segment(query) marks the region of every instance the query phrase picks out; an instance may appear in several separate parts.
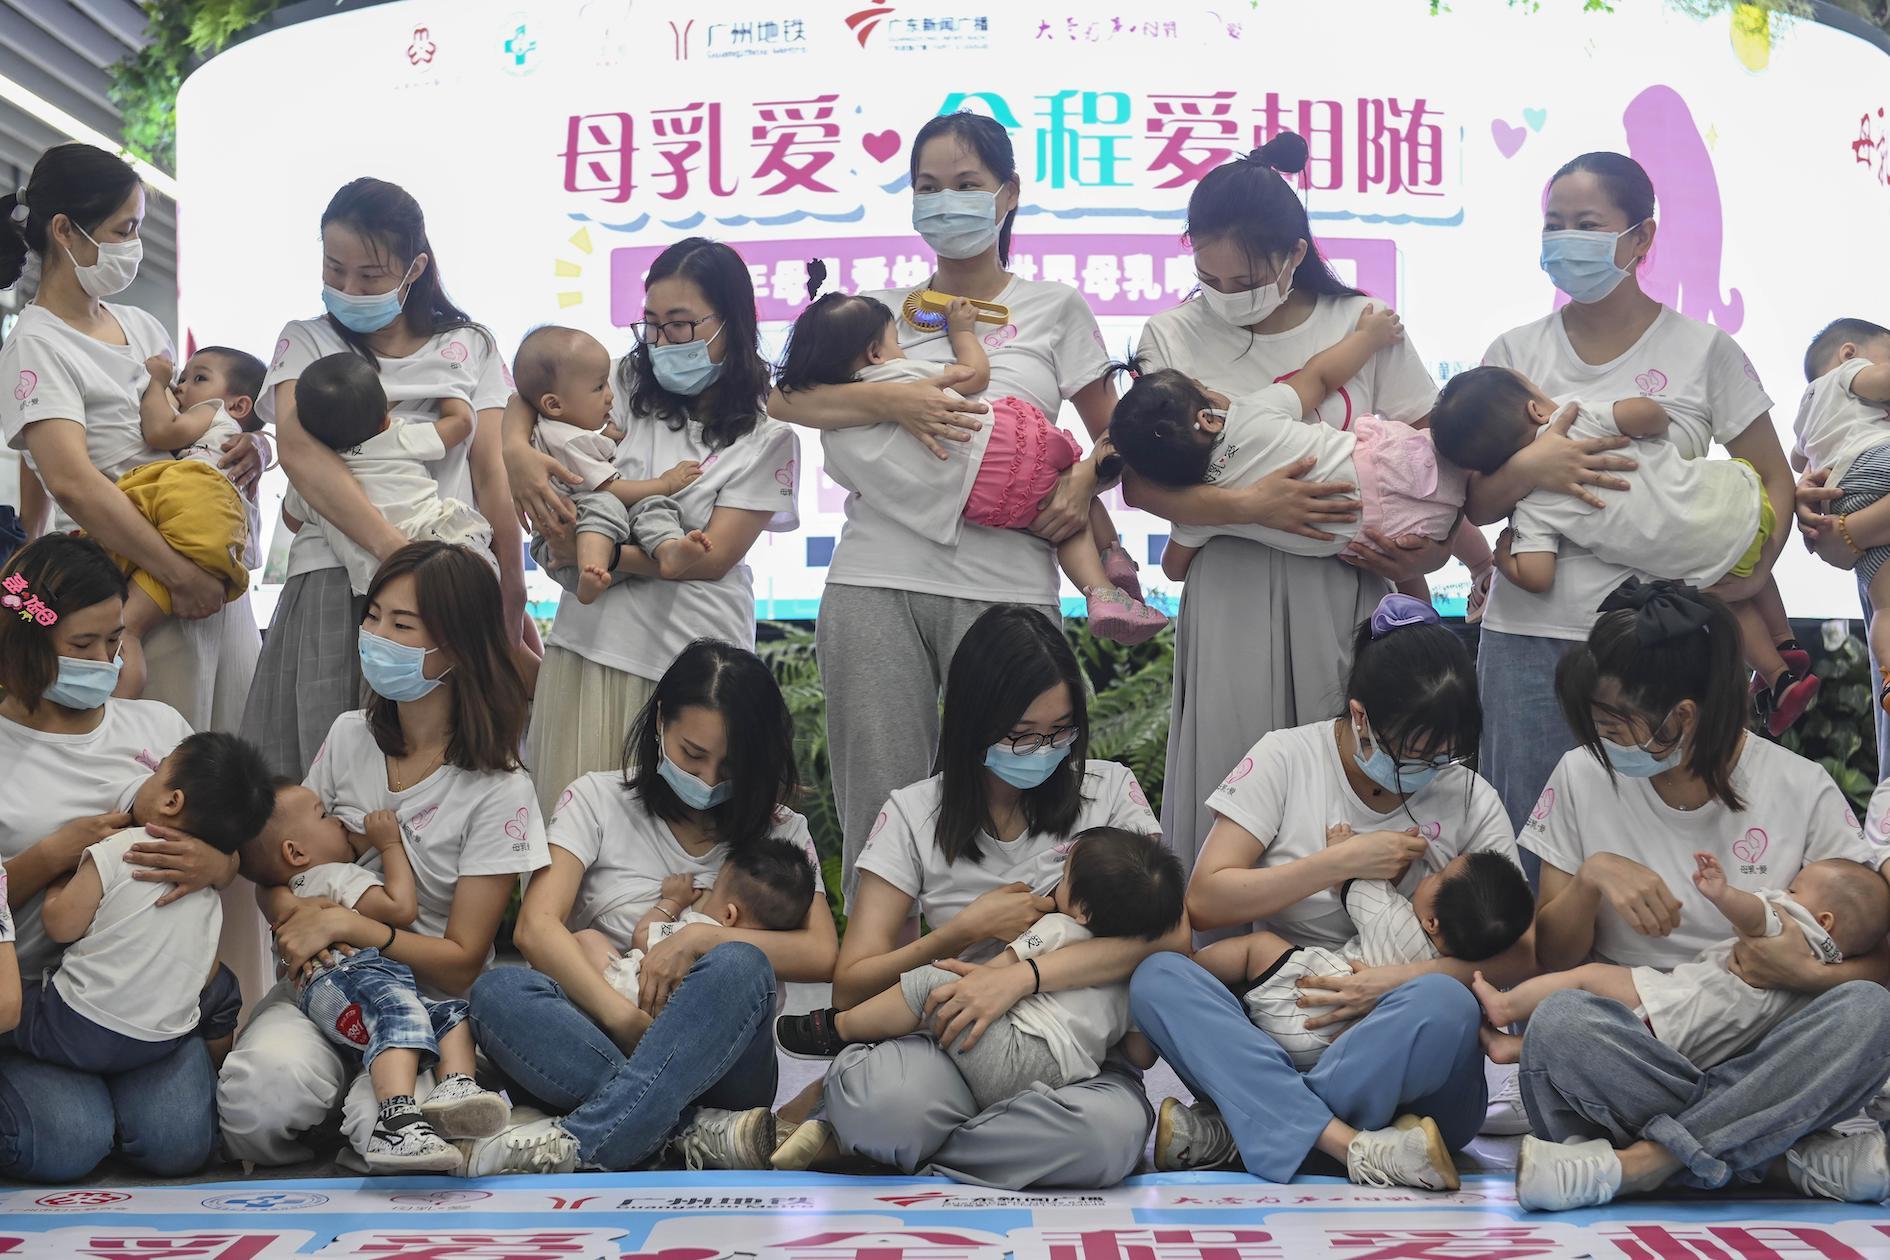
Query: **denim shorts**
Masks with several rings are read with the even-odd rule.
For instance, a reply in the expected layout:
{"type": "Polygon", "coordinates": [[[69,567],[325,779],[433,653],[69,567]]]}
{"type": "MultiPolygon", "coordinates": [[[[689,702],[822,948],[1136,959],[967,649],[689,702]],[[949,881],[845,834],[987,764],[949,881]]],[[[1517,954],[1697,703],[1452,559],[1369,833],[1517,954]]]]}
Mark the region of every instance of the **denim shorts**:
{"type": "Polygon", "coordinates": [[[359,1053],[365,1066],[386,1049],[411,1049],[421,1052],[423,1068],[438,1059],[438,1042],[467,1017],[468,1004],[459,998],[437,1001],[420,997],[412,971],[404,964],[382,957],[377,949],[365,949],[319,971],[298,993],[298,1007],[339,1047],[359,1053]]]}

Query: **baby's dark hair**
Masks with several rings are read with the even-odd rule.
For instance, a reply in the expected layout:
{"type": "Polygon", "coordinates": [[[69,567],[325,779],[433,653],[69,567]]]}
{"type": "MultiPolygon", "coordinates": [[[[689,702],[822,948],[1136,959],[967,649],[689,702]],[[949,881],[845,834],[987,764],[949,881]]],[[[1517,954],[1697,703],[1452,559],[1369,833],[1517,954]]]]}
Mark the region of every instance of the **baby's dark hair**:
{"type": "Polygon", "coordinates": [[[221,362],[228,378],[231,395],[239,397],[248,397],[252,403],[251,417],[243,422],[243,428],[252,431],[261,427],[260,419],[255,414],[254,408],[260,401],[267,372],[267,366],[257,357],[239,349],[218,345],[201,347],[196,353],[200,356],[213,356],[221,362]]]}
{"type": "Polygon", "coordinates": [[[1069,869],[1070,899],[1086,913],[1088,931],[1099,937],[1132,937],[1144,940],[1156,940],[1174,928],[1181,918],[1186,879],[1179,859],[1163,843],[1160,837],[1137,834],[1117,827],[1102,826],[1088,829],[1076,835],[1069,869]]]}
{"type": "Polygon", "coordinates": [[[377,373],[368,361],[353,353],[343,352],[319,358],[305,368],[295,384],[295,398],[299,420],[303,428],[332,450],[347,451],[363,443],[383,430],[389,404],[377,373]]]}
{"type": "Polygon", "coordinates": [[[1807,381],[1813,381],[1826,374],[1834,365],[1831,360],[1841,346],[1848,342],[1859,343],[1890,335],[1890,329],[1860,318],[1844,317],[1831,322],[1814,337],[1807,349],[1804,360],[1804,370],[1807,381]]]}
{"type": "Polygon", "coordinates": [[[797,845],[784,839],[765,837],[731,850],[725,864],[732,872],[728,892],[763,930],[786,931],[802,927],[816,891],[813,867],[806,853],[797,845]]]}
{"type": "Polygon", "coordinates": [[[274,809],[275,795],[271,773],[261,752],[247,741],[223,732],[199,732],[188,737],[170,754],[167,786],[184,794],[184,805],[178,828],[223,853],[232,854],[266,828],[274,809]]]}
{"type": "Polygon", "coordinates": [[[1461,872],[1443,879],[1436,890],[1435,912],[1445,953],[1452,958],[1475,962],[1489,959],[1512,947],[1532,925],[1536,906],[1526,878],[1514,862],[1496,852],[1480,851],[1464,855],[1461,872]]]}
{"type": "Polygon", "coordinates": [[[1205,477],[1216,441],[1195,428],[1195,415],[1214,404],[1187,374],[1168,367],[1146,372],[1138,361],[1110,365],[1110,374],[1128,374],[1133,382],[1117,403],[1109,429],[1110,440],[1125,463],[1138,474],[1157,484],[1180,487],[1200,484],[1205,477]]]}
{"type": "Polygon", "coordinates": [[[1431,429],[1438,454],[1459,467],[1485,475],[1492,474],[1533,439],[1534,431],[1527,408],[1534,395],[1525,381],[1513,371],[1497,366],[1480,366],[1449,377],[1439,394],[1431,415],[1431,429]]]}
{"type": "Polygon", "coordinates": [[[795,321],[775,381],[783,395],[817,386],[850,383],[855,379],[859,362],[882,337],[895,316],[885,304],[871,297],[832,292],[814,299],[795,321]]]}
{"type": "Polygon", "coordinates": [[[1851,859],[1833,858],[1814,862],[1809,869],[1818,869],[1828,877],[1826,906],[1834,915],[1833,941],[1846,958],[1871,953],[1890,933],[1890,887],[1875,868],[1851,859]]]}
{"type": "MultiPolygon", "coordinates": [[[[239,874],[261,887],[285,886],[295,872],[284,859],[281,842],[266,825],[240,845],[236,852],[239,860],[239,874]]],[[[303,787],[302,781],[289,775],[271,775],[268,784],[271,800],[271,818],[283,790],[303,787]]]]}
{"type": "Polygon", "coordinates": [[[518,346],[512,368],[515,390],[519,398],[536,414],[541,400],[546,393],[553,392],[561,364],[573,345],[583,334],[571,328],[553,325],[542,325],[529,331],[518,346]]]}

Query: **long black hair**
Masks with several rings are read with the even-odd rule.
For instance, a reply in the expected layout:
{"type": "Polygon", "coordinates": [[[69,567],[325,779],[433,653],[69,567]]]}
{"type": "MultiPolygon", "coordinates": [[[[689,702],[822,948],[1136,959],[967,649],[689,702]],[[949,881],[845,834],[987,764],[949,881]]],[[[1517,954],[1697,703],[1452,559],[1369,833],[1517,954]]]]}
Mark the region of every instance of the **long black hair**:
{"type": "Polygon", "coordinates": [[[670,665],[628,732],[624,748],[623,786],[636,793],[653,816],[671,823],[686,821],[694,815],[658,772],[660,727],[688,707],[712,710],[723,718],[727,750],[722,773],[733,785],[730,799],[706,811],[717,840],[736,849],[768,835],[778,807],[792,804],[799,792],[792,719],[773,674],[755,653],[718,639],[700,638],[688,645],[670,665]]]}
{"type": "MultiPolygon", "coordinates": [[[[921,127],[912,144],[910,152],[910,176],[915,182],[919,174],[920,156],[927,142],[940,137],[953,137],[963,143],[996,178],[1001,186],[1019,178],[1013,145],[1009,134],[1002,124],[988,116],[962,111],[933,117],[921,127]]],[[[1007,266],[1016,211],[1015,206],[999,226],[998,251],[1000,265],[1007,266]]]]}
{"type": "Polygon", "coordinates": [[[721,324],[723,373],[697,397],[672,394],[657,382],[651,367],[650,346],[640,341],[622,361],[618,393],[630,399],[630,412],[662,419],[674,430],[681,430],[692,418],[701,424],[708,444],[719,451],[751,433],[763,413],[769,382],[768,368],[760,354],[756,303],[751,274],[738,253],[729,244],[692,236],[669,247],[654,260],[645,278],[645,290],[674,276],[694,283],[721,324]]]}
{"type": "Polygon", "coordinates": [[[87,233],[95,231],[128,199],[140,183],[137,173],[119,157],[88,144],[70,143],[47,149],[35,164],[23,193],[0,195],[0,289],[12,287],[21,277],[29,250],[44,255],[49,243],[49,230],[54,216],[63,215],[87,233]],[[29,210],[23,222],[14,219],[15,207],[23,205],[29,210]]]}
{"type": "Polygon", "coordinates": [[[875,298],[831,292],[817,298],[796,318],[775,381],[783,395],[817,386],[849,383],[856,378],[855,363],[882,339],[894,316],[889,308],[875,298]]]}
{"type": "Polygon", "coordinates": [[[1342,297],[1361,296],[1361,291],[1344,284],[1323,257],[1313,236],[1305,206],[1284,177],[1305,169],[1309,150],[1304,138],[1285,130],[1249,154],[1217,167],[1199,182],[1189,200],[1185,231],[1192,244],[1228,238],[1239,245],[1251,263],[1288,256],[1299,239],[1307,241],[1307,252],[1294,271],[1292,288],[1296,292],[1342,297]]]}
{"type": "MultiPolygon", "coordinates": [[[[421,253],[427,254],[428,267],[409,284],[401,316],[413,333],[426,338],[456,328],[475,329],[496,349],[492,335],[449,298],[443,286],[439,258],[427,234],[423,212],[417,201],[399,185],[371,177],[359,177],[345,184],[334,194],[320,218],[323,231],[332,225],[344,226],[406,270],[421,253]]],[[[369,335],[352,331],[330,315],[325,318],[343,342],[378,368],[378,359],[368,342],[369,335]]]]}
{"type": "Polygon", "coordinates": [[[1056,624],[1039,611],[1020,605],[1000,605],[990,608],[973,623],[954,654],[947,679],[935,769],[943,778],[935,839],[948,862],[982,862],[977,835],[994,831],[986,784],[986,751],[1008,736],[1037,697],[1060,684],[1067,688],[1077,734],[1068,756],[1040,786],[1022,791],[1021,805],[1030,833],[1069,835],[1079,816],[1087,750],[1087,716],[1083,680],[1075,655],[1056,624]]]}

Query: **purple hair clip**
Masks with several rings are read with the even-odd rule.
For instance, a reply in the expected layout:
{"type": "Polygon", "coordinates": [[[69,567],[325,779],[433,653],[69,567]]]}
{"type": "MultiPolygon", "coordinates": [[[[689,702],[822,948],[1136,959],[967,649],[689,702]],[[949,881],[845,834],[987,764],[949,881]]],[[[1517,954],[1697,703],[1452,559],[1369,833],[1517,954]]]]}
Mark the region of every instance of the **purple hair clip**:
{"type": "Polygon", "coordinates": [[[1395,592],[1384,596],[1370,617],[1371,638],[1376,641],[1397,630],[1420,624],[1440,624],[1441,618],[1427,601],[1395,592]]]}

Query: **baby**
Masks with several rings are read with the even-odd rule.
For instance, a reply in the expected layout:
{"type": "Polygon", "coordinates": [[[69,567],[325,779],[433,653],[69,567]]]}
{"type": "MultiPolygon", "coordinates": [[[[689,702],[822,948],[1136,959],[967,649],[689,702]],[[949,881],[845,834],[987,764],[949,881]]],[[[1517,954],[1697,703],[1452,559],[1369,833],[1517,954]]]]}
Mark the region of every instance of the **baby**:
{"type": "MultiPolygon", "coordinates": [[[[1756,989],[1733,975],[1729,967],[1737,939],[1704,949],[1694,960],[1666,972],[1650,967],[1593,963],[1531,979],[1504,993],[1477,976],[1473,987],[1493,1028],[1484,1029],[1485,1048],[1493,1062],[1518,1062],[1523,1037],[1493,1030],[1526,1020],[1549,994],[1573,988],[1619,1002],[1640,1014],[1656,1038],[1704,1070],[1744,1052],[1812,997],[1791,991],[1756,989]]],[[[1805,865],[1784,894],[1772,888],[1757,894],[1731,887],[1716,856],[1697,851],[1693,882],[1742,939],[1779,935],[1786,915],[1801,928],[1814,955],[1827,964],[1874,950],[1890,932],[1890,887],[1875,869],[1848,859],[1827,859],[1805,865]]]]}
{"type": "MultiPolygon", "coordinates": [[[[1577,402],[1558,404],[1516,371],[1487,365],[1452,376],[1439,395],[1431,423],[1440,454],[1474,473],[1493,474],[1536,439],[1568,408],[1574,409],[1568,435],[1578,440],[1624,435],[1638,440],[1631,452],[1639,467],[1619,474],[1634,487],[1626,492],[1595,489],[1609,504],[1604,512],[1576,496],[1533,490],[1518,503],[1497,548],[1497,564],[1507,579],[1531,593],[1548,591],[1555,580],[1559,539],[1565,538],[1604,561],[1704,588],[1753,573],[1777,522],[1757,471],[1744,460],[1686,459],[1665,436],[1671,419],[1658,401],[1640,396],[1600,405],[1577,402]]],[[[1754,598],[1731,605],[1740,623],[1743,654],[1757,673],[1754,692],[1770,733],[1778,737],[1801,717],[1820,689],[1807,655],[1796,645],[1777,586],[1769,579],[1754,598]]]]}
{"type": "MultiPolygon", "coordinates": [[[[391,417],[386,396],[375,369],[359,355],[343,352],[311,362],[296,381],[294,393],[299,422],[306,431],[340,456],[370,501],[394,528],[413,540],[428,539],[463,545],[493,562],[491,526],[475,508],[459,500],[440,497],[437,481],[426,465],[444,460],[447,450],[470,439],[476,421],[470,403],[457,397],[440,400],[440,420],[429,422],[391,417]]],[[[284,520],[296,532],[306,524],[318,525],[332,551],[346,567],[354,594],[364,595],[381,561],[353,542],[337,527],[316,517],[293,488],[284,500],[284,520]]]]}
{"type": "MultiPolygon", "coordinates": [[[[1369,879],[1347,880],[1340,898],[1358,934],[1338,950],[1295,946],[1269,931],[1218,941],[1199,950],[1194,961],[1240,994],[1252,1023],[1277,1041],[1301,1071],[1309,1070],[1349,1023],[1307,1028],[1307,1020],[1324,1014],[1320,1007],[1300,1008],[1298,980],[1306,976],[1350,975],[1352,958],[1374,967],[1420,962],[1446,957],[1477,963],[1504,953],[1522,939],[1534,919],[1534,898],[1517,864],[1497,852],[1479,851],[1458,855],[1438,871],[1422,877],[1408,902],[1391,882],[1369,879]]],[[[1328,845],[1352,838],[1353,829],[1343,823],[1328,829],[1328,845]]]]}
{"type": "MultiPolygon", "coordinates": [[[[463,999],[433,1000],[420,996],[412,970],[369,947],[338,958],[331,965],[313,963],[296,979],[298,1007],[338,1046],[363,1058],[378,1105],[378,1115],[363,1155],[373,1173],[460,1173],[465,1158],[449,1140],[491,1137],[508,1123],[511,1109],[503,1097],[476,1085],[474,1040],[463,999]],[[440,1078],[423,1102],[416,1104],[417,1078],[424,1063],[438,1062],[440,1078]]],[[[315,792],[290,780],[275,780],[274,811],[267,829],[239,850],[240,873],[271,892],[270,917],[277,921],[293,907],[292,898],[329,901],[394,928],[410,927],[417,915],[416,886],[399,819],[390,810],[368,813],[359,835],[324,810],[315,792]],[[380,875],[355,863],[369,848],[380,855],[380,875]]]]}
{"type": "Polygon", "coordinates": [[[592,928],[573,933],[588,959],[618,993],[635,1004],[639,999],[639,970],[648,949],[691,924],[702,924],[746,930],[789,931],[802,927],[816,891],[813,868],[804,850],[784,839],[764,838],[730,851],[710,888],[698,894],[688,874],[671,874],[661,883],[659,899],[634,928],[632,949],[619,954],[605,934],[592,928]]]}
{"type": "MultiPolygon", "coordinates": [[[[1195,553],[1212,535],[1225,534],[1250,538],[1294,555],[1336,556],[1355,540],[1361,526],[1394,537],[1418,535],[1452,543],[1453,553],[1472,573],[1471,619],[1478,617],[1491,570],[1490,550],[1481,533],[1462,519],[1468,481],[1459,469],[1439,461],[1429,433],[1406,424],[1363,415],[1345,432],[1317,422],[1302,423],[1325,399],[1358,374],[1377,351],[1403,339],[1401,319],[1389,309],[1366,306],[1355,331],[1310,359],[1295,375],[1247,397],[1231,400],[1172,368],[1143,372],[1124,367],[1136,379],[1118,402],[1109,429],[1114,446],[1131,469],[1154,484],[1180,488],[1204,483],[1234,487],[1250,485],[1311,455],[1317,461],[1306,480],[1357,484],[1363,520],[1325,527],[1334,537],[1326,542],[1251,524],[1204,526],[1175,525],[1163,556],[1163,569],[1175,580],[1183,579],[1195,553]]],[[[1421,581],[1408,584],[1407,593],[1428,599],[1428,589],[1421,581]]]]}
{"type": "Polygon", "coordinates": [[[616,465],[618,435],[609,421],[613,405],[609,353],[594,337],[574,329],[546,325],[530,332],[517,349],[513,372],[518,397],[535,413],[532,444],[583,479],[575,489],[577,566],[554,567],[542,533],[533,537],[530,552],[543,570],[588,605],[611,584],[617,548],[631,542],[652,558],[664,579],[681,578],[710,553],[711,543],[701,531],[684,529],[675,495],[703,475],[699,462],[686,460],[650,481],[622,478],[616,465]]]}
{"type": "Polygon", "coordinates": [[[206,731],[184,739],[137,789],[128,811],[134,825],[89,847],[70,877],[47,888],[41,918],[50,939],[70,944],[48,983],[33,977],[24,985],[15,1045],[26,1054],[82,1072],[113,1076],[156,1062],[192,1035],[216,1043],[234,1034],[242,999],[233,973],[215,961],[223,917],[219,890],[204,887],[162,905],[176,885],[137,879],[125,856],[153,824],[189,833],[223,854],[233,852],[267,825],[272,804],[265,764],[259,751],[231,735],[206,731]]]}
{"type": "MultiPolygon", "coordinates": [[[[1185,878],[1179,861],[1159,838],[1097,826],[1076,835],[1053,895],[1056,907],[989,963],[993,966],[1037,965],[1035,958],[1091,937],[1121,937],[1153,941],[1172,931],[1181,920],[1185,878]]],[[[1036,989],[990,1025],[974,1047],[950,1055],[981,1110],[1018,1094],[1039,1081],[1053,1089],[1095,1076],[1110,1048],[1123,1040],[1130,1027],[1127,983],[1045,993],[1036,989]]],[[[928,1030],[924,1019],[926,1000],[936,988],[958,982],[961,976],[934,965],[908,970],[894,987],[846,1011],[831,1008],[777,1019],[777,1041],[788,1054],[804,1058],[833,1058],[846,1044],[880,1041],[928,1030]]]]}
{"type": "MultiPolygon", "coordinates": [[[[998,529],[1028,529],[1063,471],[1083,460],[1094,470],[1099,491],[1115,481],[1119,464],[1105,440],[1085,458],[1076,442],[1029,402],[1009,396],[989,400],[991,410],[969,442],[946,444],[948,472],[940,473],[939,461],[893,423],[869,420],[822,432],[831,478],[867,497],[919,535],[944,546],[957,546],[965,522],[998,529]]],[[[950,366],[909,359],[902,349],[893,313],[877,299],[831,292],[817,299],[797,318],[776,383],[784,394],[821,385],[930,380],[950,366]]],[[[1168,623],[1165,615],[1144,603],[1135,570],[1101,501],[1091,498],[1088,527],[1056,547],[1060,568],[1085,596],[1091,631],[1116,642],[1133,645],[1152,637],[1168,623]]],[[[976,371],[965,392],[980,393],[989,382],[989,360],[974,328],[975,308],[963,298],[954,298],[946,311],[946,328],[957,365],[976,371]]]]}
{"type": "MultiPolygon", "coordinates": [[[[235,599],[247,590],[249,575],[245,562],[251,539],[249,504],[219,464],[225,443],[239,434],[252,415],[265,370],[259,359],[227,347],[206,347],[190,357],[173,395],[173,364],[160,355],[145,361],[150,380],[140,400],[141,431],[147,446],[173,452],[173,458],[141,465],[116,483],[169,546],[224,583],[226,599],[235,599]]],[[[122,668],[114,695],[127,699],[141,696],[146,677],[142,640],[172,612],[171,593],[151,574],[120,558],[132,581],[124,610],[125,632],[121,641],[122,668]]]]}
{"type": "Polygon", "coordinates": [[[1824,328],[1808,349],[1805,362],[1809,385],[1794,423],[1796,440],[1791,459],[1794,470],[1829,469],[1829,484],[1845,491],[1829,510],[1837,519],[1839,533],[1856,556],[1856,575],[1867,585],[1872,613],[1869,630],[1872,655],[1883,671],[1878,698],[1880,706],[1890,711],[1890,618],[1878,615],[1890,608],[1890,580],[1883,577],[1890,547],[1874,547],[1860,551],[1852,541],[1845,517],[1866,508],[1890,493],[1890,329],[1860,319],[1841,319],[1824,328]]]}

